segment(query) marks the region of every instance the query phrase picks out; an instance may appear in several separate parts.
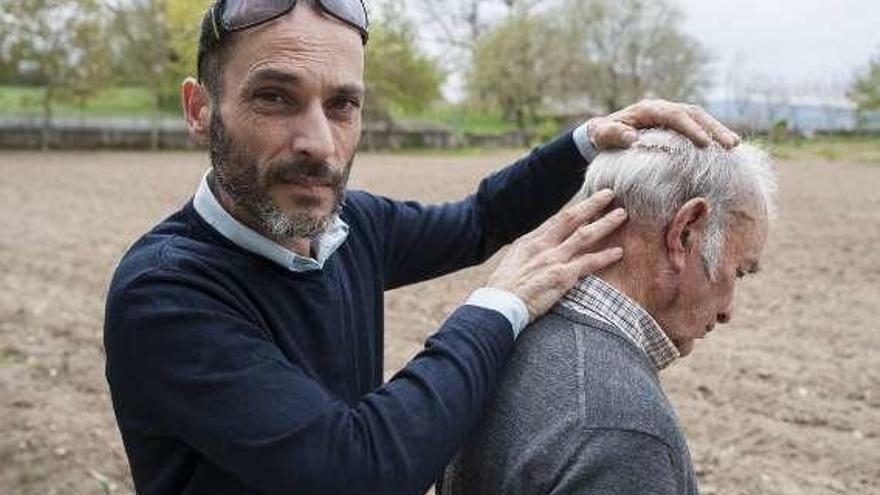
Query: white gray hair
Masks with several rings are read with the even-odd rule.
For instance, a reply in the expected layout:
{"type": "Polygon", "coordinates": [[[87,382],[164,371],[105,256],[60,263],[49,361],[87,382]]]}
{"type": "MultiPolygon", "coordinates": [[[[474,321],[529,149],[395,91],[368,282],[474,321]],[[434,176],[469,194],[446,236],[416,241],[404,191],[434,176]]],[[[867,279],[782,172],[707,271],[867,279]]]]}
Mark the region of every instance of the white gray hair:
{"type": "Polygon", "coordinates": [[[742,212],[773,217],[775,212],[776,177],[767,154],[754,146],[745,143],[729,151],[715,143],[700,149],[686,138],[672,131],[653,129],[640,132],[639,140],[627,149],[599,153],[589,166],[581,194],[585,197],[601,189],[609,188],[614,190],[619,204],[628,210],[629,219],[666,225],[687,201],[700,197],[705,198],[711,206],[707,235],[701,249],[702,259],[710,278],[714,277],[721,259],[729,220],[733,213],[742,212]]]}

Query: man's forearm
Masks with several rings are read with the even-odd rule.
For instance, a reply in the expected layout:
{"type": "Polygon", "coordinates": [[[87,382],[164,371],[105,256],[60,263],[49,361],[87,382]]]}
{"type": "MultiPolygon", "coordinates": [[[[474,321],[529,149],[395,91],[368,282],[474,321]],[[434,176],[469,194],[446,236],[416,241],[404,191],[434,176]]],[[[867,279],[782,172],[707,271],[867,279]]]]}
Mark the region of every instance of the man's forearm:
{"type": "Polygon", "coordinates": [[[442,205],[429,206],[387,200],[371,208],[384,210],[387,229],[386,290],[440,276],[484,261],[502,247],[535,228],[567,203],[582,185],[587,164],[569,131],[508,166],[490,175],[481,182],[476,193],[461,201],[442,205]]]}
{"type": "MultiPolygon", "coordinates": [[[[490,253],[535,228],[566,204],[581,187],[588,162],[575,143],[573,133],[568,132],[533,150],[531,154],[512,165],[486,178],[480,185],[477,195],[477,202],[482,211],[485,233],[490,242],[490,253]]],[[[585,148],[588,152],[591,148],[588,141],[585,148]]]]}

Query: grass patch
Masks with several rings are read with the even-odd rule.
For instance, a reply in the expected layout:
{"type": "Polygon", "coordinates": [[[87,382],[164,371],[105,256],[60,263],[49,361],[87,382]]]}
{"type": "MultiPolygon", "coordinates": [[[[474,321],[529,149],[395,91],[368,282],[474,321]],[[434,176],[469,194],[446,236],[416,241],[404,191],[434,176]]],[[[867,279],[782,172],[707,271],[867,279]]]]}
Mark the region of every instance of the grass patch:
{"type": "MultiPolygon", "coordinates": [[[[152,115],[153,109],[152,97],[145,87],[115,87],[102,90],[82,105],[75,102],[67,102],[57,103],[52,110],[54,114],[60,116],[120,116],[143,117],[152,115]]],[[[437,106],[424,112],[394,114],[395,119],[416,123],[437,123],[442,124],[458,133],[498,135],[516,131],[516,126],[512,123],[504,121],[499,112],[473,110],[457,105],[446,104],[437,106]]],[[[45,89],[38,87],[10,86],[0,86],[0,115],[33,116],[42,114],[41,102],[45,89]]],[[[180,113],[164,111],[165,115],[176,116],[180,113]]],[[[536,130],[540,134],[545,133],[545,129],[539,126],[536,130]]]]}
{"type": "Polygon", "coordinates": [[[99,93],[90,101],[87,104],[85,111],[91,114],[102,115],[117,115],[150,114],[153,110],[153,98],[145,88],[131,87],[124,87],[120,88],[110,88],[99,93]]]}
{"type": "Polygon", "coordinates": [[[0,86],[0,112],[7,114],[15,114],[40,113],[39,103],[42,92],[40,89],[34,88],[0,86]]]}
{"type": "Polygon", "coordinates": [[[395,115],[396,118],[417,122],[441,123],[454,130],[461,133],[486,134],[502,134],[516,130],[516,126],[509,122],[504,121],[499,113],[476,111],[453,105],[440,105],[421,113],[395,115]]]}
{"type": "Polygon", "coordinates": [[[788,161],[811,160],[821,160],[833,162],[839,161],[880,164],[880,138],[862,137],[850,137],[820,136],[809,139],[795,139],[764,143],[775,158],[788,161]]]}
{"type": "MultiPolygon", "coordinates": [[[[56,115],[77,116],[81,115],[92,116],[146,116],[151,115],[153,106],[152,97],[145,87],[115,87],[105,89],[99,92],[92,98],[81,105],[74,102],[64,102],[56,104],[53,111],[56,115]]],[[[38,115],[42,113],[41,102],[45,89],[37,87],[0,86],[0,114],[13,115],[38,115]]]]}
{"type": "Polygon", "coordinates": [[[357,152],[360,155],[368,154],[377,155],[395,155],[421,157],[442,157],[454,158],[459,157],[463,158],[474,157],[495,157],[501,155],[507,155],[524,154],[528,152],[528,147],[521,148],[511,147],[488,147],[484,148],[474,147],[461,147],[457,148],[413,148],[391,149],[366,150],[357,152]]]}
{"type": "Polygon", "coordinates": [[[25,364],[27,356],[21,351],[13,347],[5,347],[0,350],[0,366],[25,364]]]}

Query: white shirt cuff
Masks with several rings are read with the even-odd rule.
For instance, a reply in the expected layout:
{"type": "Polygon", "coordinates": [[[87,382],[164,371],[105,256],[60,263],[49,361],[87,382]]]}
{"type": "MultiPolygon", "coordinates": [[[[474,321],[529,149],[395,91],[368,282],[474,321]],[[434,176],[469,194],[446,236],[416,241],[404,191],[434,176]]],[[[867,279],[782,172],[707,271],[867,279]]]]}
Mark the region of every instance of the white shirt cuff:
{"type": "Polygon", "coordinates": [[[484,287],[474,291],[465,302],[465,304],[480,307],[498,312],[506,318],[511,324],[513,331],[513,336],[515,340],[521,332],[529,322],[529,315],[528,310],[524,302],[516,295],[508,291],[501,289],[488,287],[484,287]]]}
{"type": "Polygon", "coordinates": [[[587,124],[585,122],[574,130],[572,135],[576,146],[585,160],[589,163],[595,158],[597,151],[590,139],[587,129],[587,124]]]}

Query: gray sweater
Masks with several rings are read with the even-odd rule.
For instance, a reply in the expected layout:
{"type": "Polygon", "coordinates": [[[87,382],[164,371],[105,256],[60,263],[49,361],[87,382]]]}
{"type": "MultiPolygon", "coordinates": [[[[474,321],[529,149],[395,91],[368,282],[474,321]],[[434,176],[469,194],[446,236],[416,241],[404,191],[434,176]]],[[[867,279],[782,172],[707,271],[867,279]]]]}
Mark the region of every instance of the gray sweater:
{"type": "Polygon", "coordinates": [[[619,330],[605,323],[557,305],[552,311],[525,330],[506,369],[496,396],[466,445],[461,449],[447,469],[440,490],[441,495],[536,494],[609,494],[632,495],[698,494],[697,487],[687,446],[674,412],[661,387],[655,368],[644,352],[619,330]]]}

